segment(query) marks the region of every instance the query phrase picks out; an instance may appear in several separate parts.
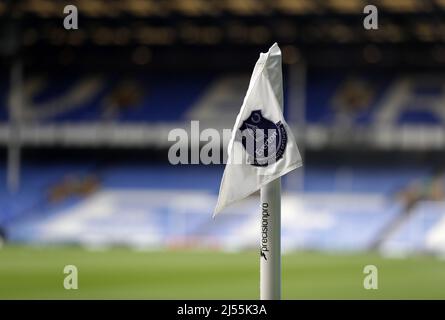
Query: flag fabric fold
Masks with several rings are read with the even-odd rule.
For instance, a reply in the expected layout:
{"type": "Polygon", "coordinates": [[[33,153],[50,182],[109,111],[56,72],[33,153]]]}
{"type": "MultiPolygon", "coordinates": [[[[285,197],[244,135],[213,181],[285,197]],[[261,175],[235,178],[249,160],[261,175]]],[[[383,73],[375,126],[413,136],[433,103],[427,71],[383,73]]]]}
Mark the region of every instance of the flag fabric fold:
{"type": "Polygon", "coordinates": [[[263,187],[268,183],[301,166],[302,160],[294,137],[283,116],[283,86],[280,48],[275,42],[267,53],[261,53],[252,73],[248,89],[241,108],[236,120],[228,147],[228,157],[221,183],[217,205],[214,212],[214,216],[220,212],[229,205],[248,196],[263,187]]]}

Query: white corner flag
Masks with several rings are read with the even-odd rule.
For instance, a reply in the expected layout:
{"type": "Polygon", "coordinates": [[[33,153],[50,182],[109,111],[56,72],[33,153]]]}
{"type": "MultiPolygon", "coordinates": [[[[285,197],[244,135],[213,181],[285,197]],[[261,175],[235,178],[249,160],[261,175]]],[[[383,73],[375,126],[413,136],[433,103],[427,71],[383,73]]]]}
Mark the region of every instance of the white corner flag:
{"type": "Polygon", "coordinates": [[[281,58],[281,51],[275,42],[267,53],[261,53],[253,71],[245,98],[237,118],[228,147],[228,157],[220,188],[218,200],[215,210],[214,216],[227,206],[250,195],[261,188],[261,257],[261,276],[260,283],[261,299],[281,299],[281,260],[280,235],[281,223],[280,202],[281,176],[302,165],[302,160],[294,137],[283,117],[283,88],[281,58]]]}

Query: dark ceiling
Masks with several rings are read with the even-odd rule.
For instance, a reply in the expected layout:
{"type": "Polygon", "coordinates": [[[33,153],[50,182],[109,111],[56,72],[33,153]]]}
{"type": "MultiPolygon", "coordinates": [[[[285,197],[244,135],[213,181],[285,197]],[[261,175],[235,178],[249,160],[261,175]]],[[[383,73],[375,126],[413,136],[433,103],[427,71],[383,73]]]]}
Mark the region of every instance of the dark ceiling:
{"type": "Polygon", "coordinates": [[[250,68],[259,51],[263,51],[274,42],[278,42],[283,50],[284,62],[290,64],[304,61],[311,66],[322,67],[380,67],[445,68],[445,0],[418,1],[414,0],[384,0],[368,2],[359,0],[331,0],[327,1],[291,0],[260,1],[256,0],[234,1],[183,0],[179,1],[132,0],[120,1],[86,0],[69,1],[79,9],[79,30],[64,30],[63,23],[65,1],[45,0],[15,0],[0,3],[1,35],[0,49],[4,57],[3,66],[12,58],[22,57],[28,65],[34,68],[69,67],[103,68],[200,69],[237,69],[250,68]],[[379,9],[379,30],[365,30],[363,26],[363,8],[371,2],[379,9]]]}

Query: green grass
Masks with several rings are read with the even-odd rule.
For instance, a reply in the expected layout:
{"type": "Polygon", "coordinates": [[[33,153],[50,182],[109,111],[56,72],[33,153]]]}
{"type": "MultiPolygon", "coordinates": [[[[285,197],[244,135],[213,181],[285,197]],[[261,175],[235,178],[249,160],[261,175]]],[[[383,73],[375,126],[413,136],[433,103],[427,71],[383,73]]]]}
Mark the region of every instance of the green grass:
{"type": "MultiPolygon", "coordinates": [[[[257,252],[235,253],[184,251],[140,252],[123,249],[94,252],[76,248],[45,248],[7,247],[0,250],[0,299],[107,299],[257,299],[259,295],[259,258],[257,252]],[[77,265],[79,275],[79,290],[65,290],[63,286],[63,267],[69,264],[77,265]]],[[[386,259],[374,254],[332,255],[316,253],[296,253],[283,256],[283,299],[445,299],[445,262],[429,257],[418,257],[406,259],[386,259]],[[379,272],[379,290],[364,290],[363,285],[363,267],[369,264],[377,265],[379,272]]]]}

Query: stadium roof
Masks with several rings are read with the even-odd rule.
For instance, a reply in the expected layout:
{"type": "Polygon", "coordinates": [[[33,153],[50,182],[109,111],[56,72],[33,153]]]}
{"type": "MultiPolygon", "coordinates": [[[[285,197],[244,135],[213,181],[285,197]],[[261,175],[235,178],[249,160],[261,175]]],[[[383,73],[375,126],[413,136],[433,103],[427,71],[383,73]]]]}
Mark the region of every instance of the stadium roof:
{"type": "Polygon", "coordinates": [[[179,53],[187,60],[187,66],[207,68],[214,65],[215,60],[221,61],[237,53],[237,61],[231,61],[231,65],[243,65],[255,58],[257,53],[276,41],[286,48],[284,55],[285,61],[292,63],[304,58],[309,64],[331,66],[376,64],[390,66],[398,65],[445,66],[445,0],[385,0],[373,1],[379,10],[379,30],[367,30],[363,29],[363,9],[367,2],[360,0],[331,0],[327,1],[289,0],[268,1],[264,0],[228,1],[210,0],[175,0],[171,1],[139,0],[113,1],[97,0],[74,0],[70,2],[79,8],[79,30],[66,30],[62,28],[64,2],[53,0],[19,0],[0,3],[0,14],[3,18],[0,53],[12,55],[19,51],[36,54],[42,57],[40,63],[45,64],[45,56],[51,64],[61,59],[53,56],[71,52],[72,57],[82,52],[82,63],[103,64],[109,58],[115,60],[114,54],[119,55],[124,63],[126,55],[130,63],[134,63],[135,50],[142,47],[150,57],[148,65],[162,66],[168,61],[170,67],[180,68],[182,63],[171,63],[179,53]],[[196,60],[196,56],[202,55],[203,49],[211,59],[207,66],[205,58],[196,60]]]}
{"type": "MultiPolygon", "coordinates": [[[[83,15],[96,18],[115,17],[126,15],[146,17],[165,17],[179,15],[193,17],[230,15],[239,16],[255,16],[259,15],[268,16],[276,14],[291,15],[297,16],[315,14],[319,15],[336,14],[355,14],[363,9],[369,2],[362,0],[332,0],[324,1],[302,0],[279,0],[275,1],[263,0],[228,0],[224,1],[218,0],[171,0],[167,1],[153,0],[128,0],[124,1],[114,0],[71,0],[70,4],[76,5],[83,15]]],[[[0,4],[0,14],[7,14],[9,9],[13,9],[15,15],[35,15],[43,17],[59,17],[61,10],[67,3],[55,0],[14,0],[0,4]]],[[[431,13],[445,9],[445,0],[375,0],[370,3],[377,6],[383,13],[400,14],[412,14],[431,13]]]]}

